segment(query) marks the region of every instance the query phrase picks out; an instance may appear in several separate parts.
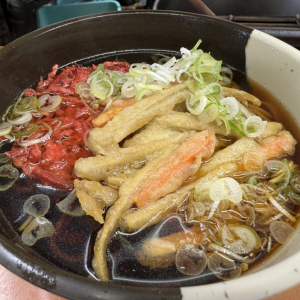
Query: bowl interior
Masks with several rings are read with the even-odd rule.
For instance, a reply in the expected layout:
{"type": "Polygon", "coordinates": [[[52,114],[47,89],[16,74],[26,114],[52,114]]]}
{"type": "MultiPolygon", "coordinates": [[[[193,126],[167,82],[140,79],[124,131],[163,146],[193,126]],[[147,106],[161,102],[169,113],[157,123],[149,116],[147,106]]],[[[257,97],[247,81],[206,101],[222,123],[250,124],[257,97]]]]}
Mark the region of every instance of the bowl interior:
{"type": "MultiPolygon", "coordinates": [[[[290,66],[299,61],[299,55],[292,48],[275,39],[248,28],[217,19],[187,13],[145,12],[128,12],[105,14],[73,19],[50,26],[27,35],[7,45],[0,53],[0,85],[1,95],[0,112],[3,114],[7,108],[25,88],[34,87],[42,76],[46,76],[55,63],[62,67],[71,64],[95,64],[106,60],[125,59],[130,63],[150,60],[152,54],[157,53],[169,55],[177,55],[180,47],[192,48],[200,38],[202,42],[201,47],[204,51],[210,52],[216,59],[220,59],[235,70],[235,78],[245,89],[249,88],[246,78],[246,74],[263,85],[274,93],[280,101],[285,101],[295,119],[299,108],[295,97],[300,90],[292,88],[288,94],[282,85],[287,82],[296,83],[299,75],[296,70],[292,72],[290,66]],[[282,62],[278,63],[278,56],[283,57],[282,62]],[[283,73],[288,79],[280,79],[283,73]],[[297,110],[293,110],[291,105],[297,106],[297,110]],[[270,51],[274,54],[265,56],[270,51]]],[[[89,267],[95,235],[99,227],[97,223],[88,217],[80,219],[61,216],[54,204],[65,197],[65,192],[45,187],[22,176],[10,191],[1,194],[0,213],[1,232],[0,239],[1,246],[6,252],[0,259],[2,264],[26,279],[48,290],[73,299],[99,299],[99,292],[101,299],[116,299],[120,289],[125,289],[124,299],[130,298],[133,294],[144,293],[143,289],[111,284],[107,285],[85,277],[95,277],[89,267]],[[63,239],[71,241],[56,249],[55,242],[39,242],[32,248],[24,247],[19,241],[19,234],[17,230],[24,220],[22,205],[29,196],[38,193],[46,193],[51,197],[51,217],[58,228],[64,228],[63,239]],[[43,275],[31,276],[37,268],[47,275],[43,281],[43,275]],[[63,286],[69,282],[69,278],[73,279],[73,285],[63,286]],[[51,277],[56,284],[49,285],[51,277]],[[89,293],[85,293],[88,285],[89,293]],[[108,293],[102,293],[106,289],[108,293]]],[[[171,283],[156,284],[156,289],[151,289],[145,297],[151,299],[153,295],[162,291],[171,299],[178,297],[178,289],[168,289],[171,283]]],[[[288,247],[289,251],[284,251],[279,255],[283,260],[295,253],[299,244],[296,235],[288,247]]],[[[186,285],[203,283],[199,280],[183,283],[186,285]]],[[[275,264],[279,261],[274,259],[270,264],[275,264]]]]}

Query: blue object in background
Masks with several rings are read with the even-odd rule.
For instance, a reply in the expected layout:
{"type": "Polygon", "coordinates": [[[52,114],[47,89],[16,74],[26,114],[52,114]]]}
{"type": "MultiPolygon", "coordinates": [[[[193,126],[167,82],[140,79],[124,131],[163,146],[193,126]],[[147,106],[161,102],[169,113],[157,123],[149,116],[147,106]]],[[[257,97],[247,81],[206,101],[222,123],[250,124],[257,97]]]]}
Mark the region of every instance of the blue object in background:
{"type": "Polygon", "coordinates": [[[58,0],[56,1],[65,4],[57,5],[46,6],[40,7],[36,12],[38,29],[57,22],[65,20],[76,17],[87,15],[89,14],[102,13],[113,11],[120,11],[121,9],[119,2],[113,0],[101,1],[83,2],[79,2],[75,0],[58,0]]]}
{"type": "Polygon", "coordinates": [[[56,4],[59,5],[71,4],[76,3],[80,3],[86,1],[84,0],[56,0],[56,4]]]}

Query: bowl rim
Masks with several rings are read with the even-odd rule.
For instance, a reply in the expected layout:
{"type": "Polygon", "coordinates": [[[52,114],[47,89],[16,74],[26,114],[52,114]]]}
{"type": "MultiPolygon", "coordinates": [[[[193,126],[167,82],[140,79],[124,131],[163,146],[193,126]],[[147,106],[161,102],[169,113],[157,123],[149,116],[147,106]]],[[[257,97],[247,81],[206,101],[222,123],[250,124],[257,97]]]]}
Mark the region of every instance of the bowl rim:
{"type": "MultiPolygon", "coordinates": [[[[246,296],[242,299],[262,299],[278,293],[295,285],[300,281],[299,277],[297,273],[300,269],[300,252],[295,254],[284,261],[257,273],[250,274],[231,281],[222,282],[205,285],[188,287],[158,288],[139,287],[96,281],[67,271],[57,267],[25,250],[16,243],[13,242],[1,233],[0,236],[0,246],[1,252],[0,259],[0,263],[12,272],[33,284],[55,294],[72,299],[101,299],[110,300],[117,299],[121,294],[123,299],[134,299],[138,297],[142,297],[146,300],[155,299],[195,299],[200,291],[202,299],[239,299],[242,293],[246,296]],[[265,285],[261,291],[252,287],[255,283],[259,285],[265,285]],[[276,270],[282,269],[282,276],[278,276],[276,270]],[[79,283],[84,284],[84,289],[79,283]],[[251,280],[252,284],[248,284],[251,280]]],[[[48,32],[79,22],[106,17],[119,15],[136,14],[168,15],[193,17],[197,19],[205,19],[209,20],[244,30],[248,33],[255,31],[246,26],[230,22],[229,21],[193,13],[172,11],[155,10],[155,11],[142,10],[140,11],[131,11],[96,14],[75,18],[50,25],[25,35],[10,43],[3,48],[0,53],[0,60],[12,49],[25,42],[33,39],[48,32]]],[[[282,42],[281,47],[289,46],[282,42]]],[[[273,39],[277,40],[271,36],[270,43],[273,39]]],[[[269,37],[266,33],[265,36],[269,37]]]]}

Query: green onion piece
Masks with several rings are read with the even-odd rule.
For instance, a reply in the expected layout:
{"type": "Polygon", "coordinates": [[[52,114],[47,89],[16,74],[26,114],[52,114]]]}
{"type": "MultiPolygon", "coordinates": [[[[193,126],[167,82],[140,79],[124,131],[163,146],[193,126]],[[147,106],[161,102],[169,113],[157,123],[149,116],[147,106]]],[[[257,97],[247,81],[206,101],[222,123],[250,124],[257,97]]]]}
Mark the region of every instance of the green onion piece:
{"type": "Polygon", "coordinates": [[[257,180],[255,176],[253,176],[249,178],[248,183],[248,184],[255,185],[257,184],[257,180]]]}
{"type": "Polygon", "coordinates": [[[92,107],[96,109],[99,108],[99,104],[97,103],[95,103],[91,105],[92,107]]]}
{"type": "Polygon", "coordinates": [[[20,230],[20,232],[24,230],[34,217],[31,215],[29,216],[28,217],[25,221],[18,229],[19,232],[20,230]]]}
{"type": "Polygon", "coordinates": [[[38,104],[38,101],[36,97],[34,96],[26,96],[28,97],[20,98],[19,98],[14,106],[13,110],[13,114],[18,116],[24,114],[37,108],[38,104]]]}
{"type": "Polygon", "coordinates": [[[44,112],[51,112],[58,108],[62,101],[62,99],[59,95],[55,95],[51,96],[48,94],[43,94],[38,100],[38,107],[39,111],[44,112]]]}
{"type": "Polygon", "coordinates": [[[253,223],[254,225],[255,219],[255,211],[253,207],[249,206],[248,208],[249,214],[248,219],[246,221],[246,225],[251,226],[253,223]]]}
{"type": "Polygon", "coordinates": [[[44,194],[36,194],[27,199],[23,206],[23,208],[24,212],[35,217],[41,217],[45,215],[48,211],[50,207],[50,200],[48,196],[44,194]]]}
{"type": "Polygon", "coordinates": [[[291,191],[289,194],[292,198],[300,204],[300,195],[291,191]]]}
{"type": "Polygon", "coordinates": [[[290,181],[290,184],[292,188],[296,193],[300,193],[300,171],[296,171],[292,173],[294,174],[293,175],[290,181]]]}
{"type": "Polygon", "coordinates": [[[82,209],[76,195],[76,191],[74,189],[67,197],[58,203],[58,207],[61,212],[68,215],[75,217],[79,217],[85,215],[85,213],[82,209]]]}
{"type": "Polygon", "coordinates": [[[209,257],[208,262],[208,267],[217,277],[221,279],[226,280],[234,279],[240,276],[241,272],[241,270],[236,264],[233,259],[232,259],[228,257],[223,254],[218,254],[220,253],[216,252],[209,257]]]}
{"type": "Polygon", "coordinates": [[[203,112],[198,115],[198,118],[201,123],[209,123],[215,120],[218,116],[218,106],[215,104],[211,103],[207,105],[203,112]]]}
{"type": "Polygon", "coordinates": [[[90,78],[97,74],[98,72],[102,71],[102,70],[104,66],[102,63],[100,64],[99,64],[96,70],[92,72],[88,78],[90,78]]]}
{"type": "Polygon", "coordinates": [[[0,153],[0,164],[5,164],[9,162],[10,162],[10,157],[9,157],[4,153],[0,153]]]}
{"type": "Polygon", "coordinates": [[[6,111],[3,115],[2,118],[2,122],[6,121],[8,115],[11,111],[12,107],[13,109],[14,104],[13,104],[9,106],[6,111]]]}
{"type": "Polygon", "coordinates": [[[295,230],[291,225],[282,221],[274,221],[274,222],[270,224],[270,231],[272,235],[277,242],[281,244],[285,244],[289,239],[295,230]]]}
{"type": "Polygon", "coordinates": [[[238,134],[242,136],[246,136],[246,133],[245,135],[244,131],[241,130],[233,121],[229,121],[229,123],[232,129],[238,134]]]}
{"type": "Polygon", "coordinates": [[[7,164],[0,167],[0,177],[5,177],[9,179],[11,179],[7,183],[0,185],[0,191],[4,191],[10,188],[15,182],[18,179],[19,175],[19,171],[11,165],[7,164]]]}
{"type": "Polygon", "coordinates": [[[24,230],[21,237],[22,240],[26,245],[33,246],[37,240],[46,237],[51,237],[54,233],[54,228],[51,222],[45,218],[43,217],[37,217],[39,218],[34,218],[24,230]]]}
{"type": "Polygon", "coordinates": [[[207,229],[206,232],[207,235],[210,240],[218,245],[222,247],[224,245],[221,239],[214,234],[210,229],[207,229]]]}
{"type": "Polygon", "coordinates": [[[175,259],[175,264],[178,271],[186,275],[191,275],[193,276],[201,274],[205,268],[207,264],[207,257],[203,250],[199,250],[201,249],[195,247],[195,245],[189,244],[182,244],[177,251],[175,259]]]}
{"type": "Polygon", "coordinates": [[[4,122],[0,124],[0,136],[4,136],[9,134],[10,133],[12,128],[12,124],[8,122],[4,122]]]}
{"type": "Polygon", "coordinates": [[[148,96],[152,94],[154,92],[151,90],[146,88],[142,88],[144,89],[139,90],[136,95],[135,100],[136,101],[138,101],[142,99],[144,95],[145,96],[148,96]]]}
{"type": "Polygon", "coordinates": [[[30,123],[26,125],[18,128],[13,128],[11,132],[12,135],[16,137],[25,136],[26,136],[34,132],[38,129],[38,125],[36,124],[30,123]]]}

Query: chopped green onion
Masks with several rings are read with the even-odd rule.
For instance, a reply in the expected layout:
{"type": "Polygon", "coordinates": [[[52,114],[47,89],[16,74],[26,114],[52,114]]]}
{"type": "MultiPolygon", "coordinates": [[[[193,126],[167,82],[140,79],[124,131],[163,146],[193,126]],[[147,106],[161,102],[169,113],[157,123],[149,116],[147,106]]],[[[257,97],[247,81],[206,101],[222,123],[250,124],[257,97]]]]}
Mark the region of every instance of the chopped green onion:
{"type": "Polygon", "coordinates": [[[230,177],[223,177],[225,178],[216,179],[218,180],[214,181],[210,187],[209,194],[210,198],[214,201],[218,202],[222,200],[229,200],[233,202],[234,203],[238,203],[242,201],[242,190],[239,183],[234,179],[230,177]]]}
{"type": "Polygon", "coordinates": [[[293,227],[285,222],[281,221],[275,221],[270,224],[270,229],[271,233],[276,241],[281,244],[285,244],[288,240],[292,234],[295,230],[293,227]]]}
{"type": "Polygon", "coordinates": [[[252,137],[257,137],[261,135],[265,128],[267,121],[263,121],[259,116],[251,116],[245,121],[244,126],[244,131],[247,136],[252,137]]]}
{"type": "Polygon", "coordinates": [[[295,170],[297,171],[294,171],[290,180],[290,184],[292,189],[297,193],[300,193],[300,172],[299,170],[295,170]]]}
{"type": "Polygon", "coordinates": [[[24,230],[22,233],[21,238],[22,240],[26,245],[33,246],[37,240],[46,237],[51,237],[54,233],[54,228],[51,222],[45,218],[43,217],[36,217],[38,218],[34,218],[24,230]]]}
{"type": "Polygon", "coordinates": [[[139,90],[136,95],[135,100],[136,101],[137,101],[141,100],[144,96],[148,96],[152,94],[154,92],[151,90],[146,88],[142,88],[144,89],[139,90]]]}
{"type": "Polygon", "coordinates": [[[257,178],[256,180],[255,176],[253,176],[249,178],[248,183],[248,184],[255,185],[257,184],[257,178]]]}
{"type": "Polygon", "coordinates": [[[222,255],[216,252],[209,257],[208,262],[208,268],[219,278],[223,280],[229,280],[234,279],[240,276],[241,272],[241,268],[237,267],[237,266],[233,259],[229,258],[222,254],[222,255]]]}
{"type": "Polygon", "coordinates": [[[11,119],[7,119],[7,121],[14,125],[20,125],[30,122],[32,119],[32,115],[29,111],[28,113],[22,114],[21,116],[11,119]]]}
{"type": "Polygon", "coordinates": [[[3,114],[2,118],[2,122],[5,122],[7,118],[9,113],[10,113],[12,108],[13,108],[14,104],[13,104],[9,106],[4,114],[3,114]]]}
{"type": "Polygon", "coordinates": [[[191,94],[189,98],[186,99],[186,104],[187,108],[192,114],[197,115],[198,115],[203,112],[203,111],[207,104],[208,100],[206,96],[202,95],[200,96],[191,94]]]}
{"type": "Polygon", "coordinates": [[[99,64],[96,70],[92,72],[88,78],[91,78],[99,72],[102,72],[102,70],[104,66],[102,63],[100,64],[99,64]]]}
{"type": "Polygon", "coordinates": [[[234,122],[230,121],[229,120],[230,127],[238,134],[242,136],[246,136],[246,135],[234,122]]]}
{"type": "Polygon", "coordinates": [[[10,161],[10,157],[9,157],[4,153],[0,153],[0,164],[5,164],[9,162],[10,161]]]}
{"type": "Polygon", "coordinates": [[[233,97],[227,97],[220,100],[220,104],[226,107],[227,112],[226,116],[227,120],[230,120],[234,118],[237,114],[239,110],[239,108],[238,101],[233,97]]]}
{"type": "Polygon", "coordinates": [[[36,124],[30,123],[26,125],[18,128],[13,128],[11,132],[12,135],[16,137],[25,136],[29,135],[34,132],[38,129],[38,125],[36,124]]]}
{"type": "Polygon", "coordinates": [[[211,103],[207,105],[203,112],[201,112],[198,116],[199,121],[204,124],[209,123],[213,121],[217,118],[219,114],[218,111],[218,106],[215,104],[211,103]]]}
{"type": "Polygon", "coordinates": [[[21,115],[31,111],[37,108],[38,104],[38,99],[35,97],[37,96],[26,96],[28,97],[20,98],[19,98],[14,106],[13,111],[12,111],[14,115],[21,115]]]}
{"type": "Polygon", "coordinates": [[[38,107],[39,111],[44,112],[51,112],[55,110],[61,104],[62,98],[58,95],[50,96],[49,94],[45,94],[38,99],[38,107]]]}
{"type": "Polygon", "coordinates": [[[259,248],[261,244],[260,238],[254,229],[248,226],[244,225],[231,225],[222,229],[222,240],[225,246],[224,247],[237,254],[248,254],[254,250],[259,248]]]}
{"type": "Polygon", "coordinates": [[[205,268],[207,264],[207,257],[203,250],[198,249],[194,245],[190,244],[182,244],[179,248],[176,253],[175,262],[176,267],[178,271],[186,275],[191,275],[195,276],[201,274],[205,268]]]}
{"type": "Polygon", "coordinates": [[[36,194],[27,199],[23,206],[23,208],[24,212],[35,217],[41,217],[45,215],[48,211],[50,207],[50,200],[48,196],[43,194],[36,194]]]}
{"type": "Polygon", "coordinates": [[[85,213],[82,209],[76,195],[76,191],[74,189],[67,197],[58,203],[58,207],[61,212],[68,215],[76,217],[79,217],[85,215],[85,213]]]}
{"type": "Polygon", "coordinates": [[[8,122],[4,122],[0,124],[0,136],[4,136],[10,133],[12,128],[12,124],[8,122]]]}
{"type": "Polygon", "coordinates": [[[10,188],[15,182],[18,179],[19,175],[19,171],[11,165],[7,164],[6,165],[2,165],[0,168],[0,177],[5,177],[9,179],[11,179],[7,183],[0,185],[0,191],[4,191],[10,188]]]}

